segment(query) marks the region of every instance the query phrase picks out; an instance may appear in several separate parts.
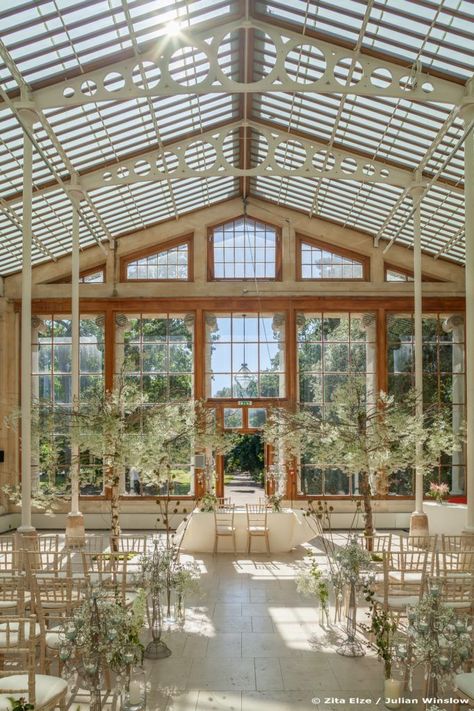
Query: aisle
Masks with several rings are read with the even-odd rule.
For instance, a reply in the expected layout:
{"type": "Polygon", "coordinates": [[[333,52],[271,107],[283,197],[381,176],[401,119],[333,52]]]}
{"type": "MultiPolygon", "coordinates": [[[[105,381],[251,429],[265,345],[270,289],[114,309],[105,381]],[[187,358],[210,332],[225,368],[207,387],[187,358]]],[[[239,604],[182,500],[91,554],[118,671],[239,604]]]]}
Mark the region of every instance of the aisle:
{"type": "MultiPolygon", "coordinates": [[[[173,653],[169,659],[146,663],[152,690],[149,702],[149,711],[293,711],[338,711],[355,711],[379,706],[348,703],[322,703],[326,697],[351,699],[357,696],[379,698],[383,688],[383,670],[371,651],[362,659],[345,658],[336,654],[336,635],[333,628],[323,629],[319,624],[319,614],[313,603],[297,593],[294,581],[296,563],[305,553],[301,547],[295,553],[275,556],[271,561],[265,556],[255,556],[250,560],[243,555],[195,556],[202,569],[202,596],[193,600],[187,614],[185,631],[166,633],[165,638],[173,653]],[[317,698],[321,699],[321,704],[311,702],[317,698]]],[[[326,557],[315,547],[316,555],[323,565],[326,557]]],[[[360,620],[365,617],[361,609],[360,620]]]]}

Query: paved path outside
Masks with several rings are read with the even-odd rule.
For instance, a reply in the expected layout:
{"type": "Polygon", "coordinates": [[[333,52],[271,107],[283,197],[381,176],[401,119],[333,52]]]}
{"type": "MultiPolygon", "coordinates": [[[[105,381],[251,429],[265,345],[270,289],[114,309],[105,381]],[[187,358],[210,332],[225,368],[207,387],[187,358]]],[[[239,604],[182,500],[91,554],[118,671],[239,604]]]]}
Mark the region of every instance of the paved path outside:
{"type": "Polygon", "coordinates": [[[245,506],[245,504],[256,504],[260,503],[260,499],[264,499],[265,495],[264,488],[253,480],[248,472],[237,472],[230,482],[224,486],[224,496],[230,498],[232,503],[238,506],[245,506]]]}

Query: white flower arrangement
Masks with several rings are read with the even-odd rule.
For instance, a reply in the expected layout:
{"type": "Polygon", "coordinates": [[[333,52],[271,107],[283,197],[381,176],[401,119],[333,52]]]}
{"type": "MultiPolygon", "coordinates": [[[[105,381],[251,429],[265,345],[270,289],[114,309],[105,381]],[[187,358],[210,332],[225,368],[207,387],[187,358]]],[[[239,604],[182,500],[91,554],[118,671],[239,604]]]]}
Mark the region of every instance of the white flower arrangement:
{"type": "Polygon", "coordinates": [[[296,580],[297,586],[297,591],[304,596],[315,598],[320,602],[322,616],[329,623],[329,589],[330,577],[320,569],[316,561],[312,560],[309,567],[301,568],[296,580]]]}

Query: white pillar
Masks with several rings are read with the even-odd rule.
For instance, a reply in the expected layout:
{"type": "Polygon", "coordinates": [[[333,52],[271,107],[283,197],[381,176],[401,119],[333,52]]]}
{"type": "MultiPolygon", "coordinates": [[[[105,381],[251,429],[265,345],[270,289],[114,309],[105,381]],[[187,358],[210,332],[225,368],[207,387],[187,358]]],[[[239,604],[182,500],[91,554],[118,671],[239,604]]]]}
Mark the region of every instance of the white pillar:
{"type": "MultiPolygon", "coordinates": [[[[366,396],[367,400],[366,409],[368,414],[373,412],[374,404],[377,400],[378,395],[377,390],[376,355],[376,319],[375,314],[371,313],[362,314],[361,323],[361,327],[366,333],[366,396]]],[[[352,493],[359,496],[360,474],[356,473],[353,478],[353,489],[352,493]]]]}
{"type": "MultiPolygon", "coordinates": [[[[21,525],[18,530],[20,534],[31,534],[35,532],[32,522],[32,507],[31,428],[31,403],[32,357],[31,339],[32,309],[31,303],[32,297],[32,143],[25,130],[23,138],[23,252],[21,324],[21,525]]],[[[29,130],[33,130],[35,115],[29,108],[20,109],[22,119],[29,130]]]]}
{"type": "MultiPolygon", "coordinates": [[[[115,352],[114,375],[121,373],[124,365],[125,357],[125,348],[124,335],[129,323],[127,316],[121,313],[115,315],[115,352]]],[[[126,474],[125,469],[123,466],[120,472],[120,482],[119,486],[120,490],[120,495],[124,496],[128,494],[126,487],[126,474]]]]}
{"type": "MultiPolygon", "coordinates": [[[[71,286],[71,326],[72,338],[71,379],[72,405],[73,411],[77,411],[79,403],[80,385],[80,313],[79,290],[80,273],[79,240],[79,214],[75,196],[71,195],[72,211],[72,233],[71,286]]],[[[71,509],[67,519],[66,534],[69,543],[79,544],[83,542],[85,534],[83,517],[79,507],[80,485],[80,458],[79,448],[76,443],[72,443],[71,450],[71,509]]]]}
{"type": "MultiPolygon", "coordinates": [[[[466,531],[474,533],[474,131],[471,131],[465,141],[464,147],[465,163],[464,177],[465,181],[465,320],[466,354],[466,430],[467,434],[466,445],[466,477],[467,499],[466,531]]],[[[461,110],[461,114],[464,120],[466,129],[474,119],[474,103],[467,103],[461,110]]],[[[470,102],[474,102],[474,97],[470,97],[470,102]]]]}
{"type": "MultiPolygon", "coordinates": [[[[460,314],[456,314],[448,317],[443,324],[443,330],[447,333],[452,333],[452,400],[453,404],[452,409],[452,425],[454,432],[459,434],[461,430],[464,418],[464,402],[465,384],[464,371],[465,373],[464,344],[465,339],[464,330],[464,317],[460,314]]],[[[462,466],[464,463],[464,455],[463,451],[457,451],[452,454],[452,475],[451,494],[456,495],[462,495],[464,492],[463,479],[460,474],[462,466]]]]}
{"type": "MultiPolygon", "coordinates": [[[[418,182],[413,185],[410,190],[415,208],[413,219],[414,225],[414,327],[415,349],[415,382],[416,404],[416,416],[423,417],[423,366],[422,295],[422,272],[421,249],[421,202],[424,191],[424,186],[418,182]]],[[[415,509],[410,522],[410,535],[428,535],[428,519],[423,510],[424,478],[424,471],[420,463],[421,453],[421,442],[417,447],[415,474],[415,509]]]]}

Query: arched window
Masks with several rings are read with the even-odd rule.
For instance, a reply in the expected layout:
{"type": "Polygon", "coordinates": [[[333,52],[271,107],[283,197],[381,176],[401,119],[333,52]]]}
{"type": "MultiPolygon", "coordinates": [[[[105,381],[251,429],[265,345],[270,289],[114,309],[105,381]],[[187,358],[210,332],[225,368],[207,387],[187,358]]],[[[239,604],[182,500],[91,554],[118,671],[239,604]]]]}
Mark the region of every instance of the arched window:
{"type": "Polygon", "coordinates": [[[307,237],[297,236],[298,255],[297,262],[297,278],[301,280],[367,280],[369,275],[369,257],[358,255],[346,249],[330,247],[324,243],[307,237]]]}
{"type": "Polygon", "coordinates": [[[123,258],[121,264],[121,271],[122,281],[192,281],[192,236],[171,240],[158,247],[156,246],[123,258]]]}
{"type": "Polygon", "coordinates": [[[217,225],[212,226],[209,231],[209,242],[210,246],[208,260],[209,270],[209,280],[279,280],[281,276],[281,237],[279,228],[246,216],[242,216],[233,220],[217,225]]]}

